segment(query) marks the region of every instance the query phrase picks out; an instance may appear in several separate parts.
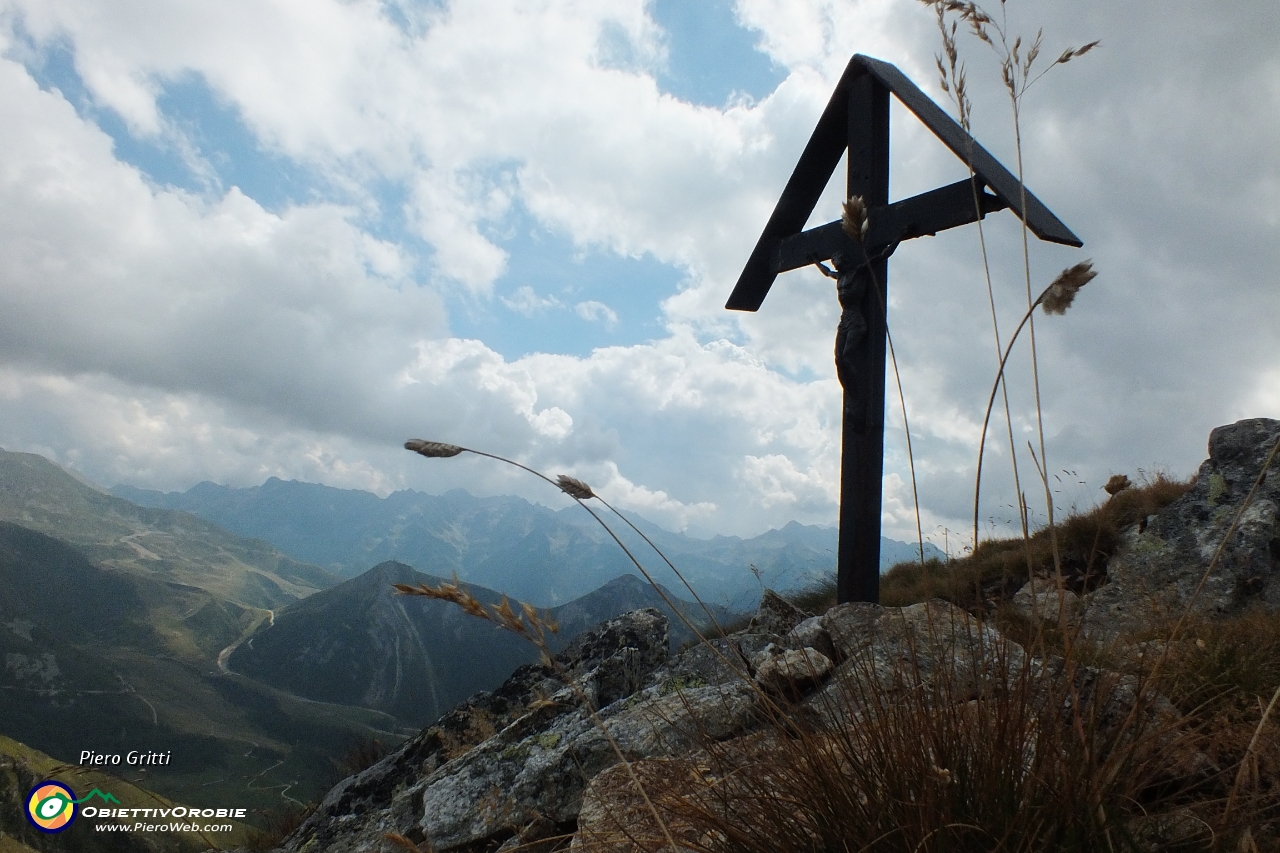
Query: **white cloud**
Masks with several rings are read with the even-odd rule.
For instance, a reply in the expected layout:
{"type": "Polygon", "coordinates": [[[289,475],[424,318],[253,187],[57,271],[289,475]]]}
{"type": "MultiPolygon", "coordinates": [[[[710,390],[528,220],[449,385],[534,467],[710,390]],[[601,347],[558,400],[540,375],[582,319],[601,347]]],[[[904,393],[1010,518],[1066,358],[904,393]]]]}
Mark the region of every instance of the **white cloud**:
{"type": "MultiPolygon", "coordinates": [[[[839,400],[831,362],[837,307],[831,282],[809,271],[782,275],[758,315],[727,314],[722,306],[849,55],[858,50],[892,61],[934,95],[935,31],[924,5],[875,2],[740,0],[736,13],[789,75],[769,97],[712,110],[663,95],[649,72],[662,62],[662,41],[641,0],[528,4],[483,0],[412,10],[403,30],[375,2],[10,0],[0,7],[0,107],[0,391],[11,402],[0,436],[6,447],[40,448],[101,477],[176,488],[207,477],[247,484],[269,473],[386,490],[403,484],[539,494],[510,473],[476,461],[424,466],[396,449],[410,435],[469,443],[617,487],[621,505],[700,529],[750,533],[791,519],[834,522],[839,400]],[[482,303],[513,263],[499,237],[517,209],[575,246],[655,258],[684,272],[682,290],[662,303],[666,334],[644,345],[601,348],[585,359],[544,353],[507,362],[488,342],[451,337],[439,292],[482,303]],[[140,137],[179,134],[156,104],[167,83],[198,74],[270,153],[319,176],[327,194],[272,213],[240,191],[212,187],[204,197],[155,186],[116,157],[111,140],[56,92],[40,90],[16,58],[32,52],[13,35],[18,22],[40,47],[64,42],[95,103],[118,114],[140,137]],[[415,241],[373,236],[368,220],[382,184],[398,188],[415,241]]],[[[1186,473],[1200,460],[1209,428],[1241,416],[1277,413],[1280,296],[1269,284],[1280,261],[1280,223],[1268,194],[1280,180],[1280,71],[1267,27],[1269,0],[1231,4],[1206,22],[1198,6],[1179,0],[1154,18],[1129,5],[1091,0],[1068,9],[1025,7],[1046,26],[1046,54],[1102,36],[1103,46],[1040,81],[1025,101],[1024,150],[1030,187],[1086,240],[1088,254],[1033,244],[1032,285],[1043,286],[1061,267],[1091,255],[1101,273],[1067,316],[1036,323],[1050,470],[1070,467],[1087,480],[1156,463],[1186,473]]],[[[926,529],[971,518],[975,435],[996,369],[990,311],[974,227],[902,245],[890,266],[891,320],[911,416],[926,529]]],[[[906,195],[957,179],[955,158],[895,107],[893,194],[906,195]]],[[[1005,212],[986,221],[1001,334],[1010,333],[1026,303],[1018,230],[1005,212]]],[[[1008,109],[984,48],[976,45],[970,71],[981,142],[1012,166],[1008,109]]],[[[902,442],[894,428],[887,436],[886,531],[903,539],[915,533],[902,442]]],[[[1034,403],[1023,341],[1010,376],[1016,447],[1033,437],[1034,403]]],[[[1008,500],[1008,433],[993,421],[990,515],[1008,500]]],[[[503,302],[529,314],[557,306],[543,282],[530,280],[503,302]]],[[[591,322],[616,323],[614,308],[581,298],[574,310],[591,322]]],[[[838,174],[813,219],[836,218],[838,174]]]]}
{"type": "Polygon", "coordinates": [[[515,292],[511,298],[502,297],[501,301],[509,308],[529,318],[538,312],[561,305],[554,297],[541,297],[529,285],[521,285],[515,292]]]}
{"type": "Polygon", "coordinates": [[[6,362],[74,375],[101,372],[130,383],[179,392],[195,392],[292,416],[316,428],[351,428],[376,389],[370,378],[400,365],[411,352],[407,336],[443,332],[443,314],[436,296],[401,276],[407,264],[399,248],[371,238],[349,222],[349,210],[326,204],[292,208],[276,216],[235,189],[212,201],[147,185],[134,169],[114,160],[109,138],[80,119],[56,93],[41,92],[15,63],[0,60],[0,97],[11,120],[0,126],[0,229],[6,250],[0,253],[0,350],[6,362]]]}
{"type": "Polygon", "coordinates": [[[603,303],[592,300],[588,300],[575,304],[575,311],[581,318],[589,322],[601,322],[607,327],[611,328],[618,323],[618,315],[613,309],[603,303]]]}
{"type": "MultiPolygon", "coordinates": [[[[415,399],[431,400],[433,428],[414,434],[510,455],[544,470],[569,468],[616,504],[674,526],[694,525],[697,529],[743,532],[757,528],[770,513],[771,501],[737,487],[729,500],[718,477],[738,479],[735,471],[750,454],[784,454],[813,479],[832,469],[834,446],[827,426],[837,407],[830,382],[795,386],[734,345],[719,341],[702,345],[686,334],[645,345],[597,349],[587,358],[536,353],[509,363],[477,341],[445,340],[421,343],[415,364],[408,369],[415,399]]],[[[806,494],[795,508],[809,522],[833,522],[831,505],[806,494]]]]}

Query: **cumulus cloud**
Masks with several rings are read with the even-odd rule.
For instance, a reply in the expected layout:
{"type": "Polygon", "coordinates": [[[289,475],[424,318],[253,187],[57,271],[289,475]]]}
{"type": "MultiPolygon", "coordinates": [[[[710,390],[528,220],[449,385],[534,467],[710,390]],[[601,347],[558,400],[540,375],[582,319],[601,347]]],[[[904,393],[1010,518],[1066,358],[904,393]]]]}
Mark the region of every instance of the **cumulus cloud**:
{"type": "Polygon", "coordinates": [[[502,297],[501,301],[510,309],[527,317],[531,317],[536,313],[560,305],[559,301],[553,297],[547,297],[539,296],[529,285],[523,285],[517,288],[511,298],[502,297]]]}
{"type": "MultiPolygon", "coordinates": [[[[838,481],[840,392],[831,363],[838,308],[831,282],[811,270],[782,275],[757,315],[725,313],[722,306],[850,54],[862,51],[894,62],[936,98],[933,21],[926,7],[879,0],[738,0],[735,14],[787,76],[771,94],[714,108],[685,103],[659,89],[663,34],[643,0],[525,4],[496,0],[403,6],[394,20],[379,2],[216,2],[104,4],[98,0],[5,0],[0,10],[0,296],[0,445],[45,452],[98,478],[178,489],[204,478],[246,485],[274,474],[384,491],[405,486],[539,495],[533,486],[484,464],[424,465],[396,449],[409,436],[455,441],[575,473],[664,524],[747,534],[796,519],[833,524],[838,481]],[[516,210],[579,248],[652,258],[681,270],[681,291],[666,296],[652,340],[575,357],[548,352],[504,359],[497,343],[451,334],[457,314],[494,300],[495,282],[517,271],[501,237],[516,210]],[[200,193],[166,186],[125,162],[93,116],[116,115],[138,140],[183,134],[162,108],[166,86],[199,78],[264,150],[313,178],[312,194],[271,210],[243,190],[208,179],[200,193]],[[54,46],[67,48],[94,110],[37,85],[30,69],[54,46]]],[[[1046,56],[1101,36],[1103,46],[1036,83],[1023,105],[1024,158],[1030,187],[1085,240],[1087,253],[1033,244],[1029,264],[1036,293],[1062,268],[1090,255],[1101,274],[1066,316],[1036,322],[1050,471],[1072,470],[1088,481],[1141,466],[1191,471],[1211,426],[1246,415],[1279,416],[1280,295],[1269,285],[1280,259],[1280,223],[1272,199],[1280,177],[1280,83],[1264,0],[1224,6],[1208,24],[1190,0],[1168,3],[1156,18],[1128,5],[1092,0],[1065,10],[1038,3],[1013,28],[1046,27],[1046,56]]],[[[982,256],[973,226],[901,246],[890,265],[890,316],[917,457],[923,528],[956,529],[971,515],[976,440],[998,356],[982,256]]],[[[1038,441],[1026,339],[1010,372],[1011,427],[999,412],[989,436],[991,518],[1012,498],[1010,454],[1038,441]]],[[[903,110],[893,110],[893,194],[898,198],[964,177],[963,167],[903,110]]],[[[1004,212],[983,224],[1002,343],[1027,305],[1018,223],[1004,212]]],[[[1015,164],[1006,102],[986,46],[967,44],[979,139],[1006,164],[1015,164]]],[[[885,518],[888,535],[911,538],[916,528],[894,384],[890,382],[885,518]]],[[[619,319],[606,301],[563,295],[531,279],[500,301],[525,316],[560,308],[607,327],[619,319]]],[[[839,173],[815,210],[811,225],[839,216],[839,173]]]]}
{"type": "MultiPolygon", "coordinates": [[[[767,454],[820,458],[834,484],[830,422],[839,409],[829,383],[790,383],[739,347],[720,341],[702,344],[686,333],[644,346],[599,348],[586,358],[538,353],[509,362],[478,341],[443,340],[419,343],[417,359],[404,371],[402,384],[417,399],[431,400],[430,429],[419,427],[415,435],[510,454],[545,470],[566,471],[586,480],[615,503],[681,529],[747,531],[766,524],[776,505],[770,495],[754,494],[750,455],[767,454]],[[648,483],[669,483],[660,489],[648,483]]],[[[831,505],[806,494],[796,515],[811,523],[826,521],[831,505]]]]}
{"type": "Polygon", "coordinates": [[[350,210],[322,202],[272,215],[234,188],[220,198],[206,199],[149,185],[135,169],[114,159],[109,138],[79,117],[56,92],[44,92],[13,62],[0,60],[0,96],[11,119],[0,128],[0,146],[6,165],[0,176],[0,229],[6,247],[0,258],[4,310],[0,314],[0,352],[7,363],[69,375],[100,373],[142,386],[178,392],[194,392],[289,415],[314,428],[353,428],[373,401],[370,377],[395,369],[411,354],[405,337],[444,332],[444,315],[438,298],[402,275],[407,263],[398,247],[374,239],[350,222],[350,210]]]}
{"type": "Polygon", "coordinates": [[[603,303],[593,300],[588,300],[575,304],[575,311],[581,318],[590,322],[600,322],[610,328],[618,323],[618,315],[613,309],[603,303]]]}

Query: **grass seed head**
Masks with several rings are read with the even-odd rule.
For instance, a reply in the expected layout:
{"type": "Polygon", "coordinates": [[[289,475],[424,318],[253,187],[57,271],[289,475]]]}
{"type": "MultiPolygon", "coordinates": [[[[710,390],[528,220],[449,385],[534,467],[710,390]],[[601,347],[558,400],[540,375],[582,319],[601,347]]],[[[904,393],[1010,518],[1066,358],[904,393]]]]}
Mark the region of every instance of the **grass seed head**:
{"type": "Polygon", "coordinates": [[[870,228],[867,213],[867,207],[864,200],[861,196],[853,196],[843,203],[842,224],[842,230],[860,244],[870,228]]]}
{"type": "Polygon", "coordinates": [[[445,582],[436,587],[421,583],[416,586],[401,584],[392,584],[400,594],[426,597],[450,602],[458,606],[465,612],[471,615],[491,621],[495,621],[484,609],[481,603],[465,590],[461,589],[455,575],[453,584],[445,582]]]}
{"type": "Polygon", "coordinates": [[[1125,474],[1117,474],[1111,476],[1103,488],[1108,494],[1113,496],[1126,489],[1131,488],[1133,484],[1125,474]]]}
{"type": "Polygon", "coordinates": [[[1068,62],[1073,58],[1082,56],[1100,43],[1100,41],[1096,40],[1077,49],[1069,48],[1064,51],[1056,61],[1055,64],[1060,64],[1068,62]]]}
{"type": "Polygon", "coordinates": [[[1093,270],[1091,260],[1087,260],[1064,270],[1041,295],[1040,302],[1046,314],[1064,314],[1073,302],[1077,292],[1098,274],[1093,270]]]}
{"type": "Polygon", "coordinates": [[[595,497],[594,493],[587,483],[581,480],[567,475],[562,474],[557,477],[556,483],[561,490],[567,494],[579,500],[586,500],[595,497]]]}
{"type": "Polygon", "coordinates": [[[405,449],[410,450],[426,457],[439,458],[446,458],[458,455],[466,449],[456,445],[419,439],[410,439],[404,443],[405,449]]]}

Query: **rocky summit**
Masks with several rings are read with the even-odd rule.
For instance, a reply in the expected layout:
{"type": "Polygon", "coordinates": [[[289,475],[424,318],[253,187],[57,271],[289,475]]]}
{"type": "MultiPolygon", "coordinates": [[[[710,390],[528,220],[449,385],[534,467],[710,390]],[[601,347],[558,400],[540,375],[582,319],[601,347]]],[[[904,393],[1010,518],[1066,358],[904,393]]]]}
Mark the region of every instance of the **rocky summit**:
{"type": "Polygon", "coordinates": [[[1087,633],[1104,639],[1155,614],[1176,617],[1185,607],[1203,615],[1224,615],[1251,606],[1280,611],[1280,465],[1274,457],[1280,436],[1280,420],[1249,419],[1212,430],[1208,442],[1209,457],[1200,467],[1191,490],[1167,508],[1128,531],[1123,548],[1110,560],[1107,570],[1108,583],[1089,595],[1082,617],[1087,633]]]}
{"type": "MultiPolygon", "coordinates": [[[[851,726],[875,725],[874,713],[899,701],[943,702],[978,713],[1011,671],[1035,672],[1041,684],[1067,683],[1065,721],[1088,696],[1104,696],[1096,718],[1101,727],[1128,725],[1140,703],[1131,677],[1079,664],[1067,665],[1049,653],[1037,660],[984,619],[939,599],[894,609],[865,603],[840,604],[819,616],[803,612],[769,591],[746,629],[670,655],[667,618],[654,609],[635,610],[583,633],[552,660],[521,667],[495,692],[477,694],[375,765],[339,783],[279,849],[288,853],[349,853],[403,849],[442,851],[560,849],[570,837],[573,849],[635,850],[626,837],[649,821],[647,804],[636,797],[636,783],[671,786],[706,772],[709,744],[749,751],[768,739],[786,735],[778,715],[825,737],[851,726]]],[[[1213,430],[1206,460],[1192,489],[1158,514],[1135,525],[1108,564],[1106,581],[1085,595],[1030,585],[1011,602],[1029,616],[1059,619],[1063,612],[1090,636],[1110,639],[1155,610],[1189,609],[1211,618],[1251,608],[1280,611],[1280,465],[1275,464],[1280,422],[1255,418],[1213,430]]],[[[1159,698],[1140,705],[1142,713],[1174,729],[1178,711],[1159,698]]],[[[689,837],[675,824],[669,828],[677,842],[689,837]]],[[[1209,759],[1191,754],[1189,766],[1209,759]]]]}

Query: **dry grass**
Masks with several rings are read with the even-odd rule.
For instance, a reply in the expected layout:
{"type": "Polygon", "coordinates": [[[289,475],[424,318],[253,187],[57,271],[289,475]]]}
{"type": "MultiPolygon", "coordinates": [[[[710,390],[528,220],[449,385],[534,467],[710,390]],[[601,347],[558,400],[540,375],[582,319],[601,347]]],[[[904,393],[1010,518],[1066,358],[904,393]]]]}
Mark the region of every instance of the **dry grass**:
{"type": "MultiPolygon", "coordinates": [[[[1178,851],[1280,850],[1280,740],[1273,708],[1280,693],[1280,617],[1258,611],[1220,622],[1190,622],[1159,674],[1151,674],[1151,657],[1111,650],[1110,665],[1130,673],[1123,678],[1087,668],[1100,657],[1077,642],[1073,658],[1048,667],[1001,648],[977,699],[953,668],[924,675],[909,659],[892,689],[877,681],[870,656],[846,663],[832,718],[857,721],[851,726],[806,726],[804,716],[781,719],[761,736],[723,743],[707,740],[697,774],[660,769],[645,776],[653,803],[686,849],[711,853],[801,851],[1178,851]]],[[[628,850],[664,850],[652,833],[635,831],[628,850]]],[[[1149,637],[1168,637],[1172,625],[1150,625],[1149,637]]]]}
{"type": "MultiPolygon", "coordinates": [[[[1106,563],[1118,546],[1125,530],[1135,525],[1144,526],[1147,519],[1186,493],[1193,481],[1180,481],[1159,473],[1137,486],[1130,486],[1113,494],[1106,502],[1089,511],[1070,515],[1058,525],[1053,537],[1047,528],[1031,534],[1027,540],[1021,538],[985,541],[969,556],[945,561],[934,559],[898,563],[880,576],[880,604],[890,607],[901,607],[935,598],[946,600],[972,612],[994,613],[1000,603],[1022,587],[1032,576],[1049,577],[1055,574],[1053,539],[1057,538],[1059,560],[1067,587],[1078,593],[1092,590],[1102,579],[1106,563]]],[[[790,595],[790,601],[802,609],[820,614],[836,604],[835,578],[827,578],[790,595]]]]}
{"type": "Polygon", "coordinates": [[[1076,592],[1090,591],[1101,581],[1108,558],[1116,551],[1125,530],[1136,524],[1142,526],[1146,519],[1186,493],[1192,483],[1158,474],[1141,486],[1125,489],[1091,511],[1069,515],[1051,532],[1047,527],[1030,535],[1027,539],[987,540],[967,557],[946,562],[938,561],[902,563],[891,568],[881,579],[881,602],[888,606],[900,606],[935,597],[943,598],[969,610],[992,609],[998,600],[1009,597],[1034,576],[1055,576],[1054,541],[1056,537],[1058,561],[1066,586],[1076,592]]]}
{"type": "MultiPolygon", "coordinates": [[[[1217,772],[1209,775],[1195,791],[1199,809],[1230,811],[1229,818],[1262,826],[1263,833],[1280,843],[1280,729],[1273,715],[1276,699],[1280,694],[1280,616],[1274,613],[1250,611],[1222,620],[1195,619],[1183,625],[1179,638],[1170,645],[1168,659],[1156,677],[1160,690],[1172,700],[1199,735],[1199,747],[1217,772]]],[[[1132,641],[1168,637],[1173,626],[1156,625],[1132,641]]]]}
{"type": "Polygon", "coordinates": [[[1133,750],[1114,750],[1090,734],[1079,740],[1048,702],[1034,698],[1034,678],[1021,677],[989,699],[925,704],[921,691],[908,691],[906,702],[894,703],[886,695],[872,696],[869,713],[861,695],[855,704],[868,721],[832,732],[804,732],[781,748],[768,748],[746,758],[710,749],[724,765],[714,766],[718,777],[734,779],[734,785],[657,798],[676,817],[701,828],[708,851],[882,851],[1101,850],[1109,841],[1119,849],[1125,848],[1128,811],[1119,805],[1136,800],[1155,768],[1142,765],[1133,750]]]}

